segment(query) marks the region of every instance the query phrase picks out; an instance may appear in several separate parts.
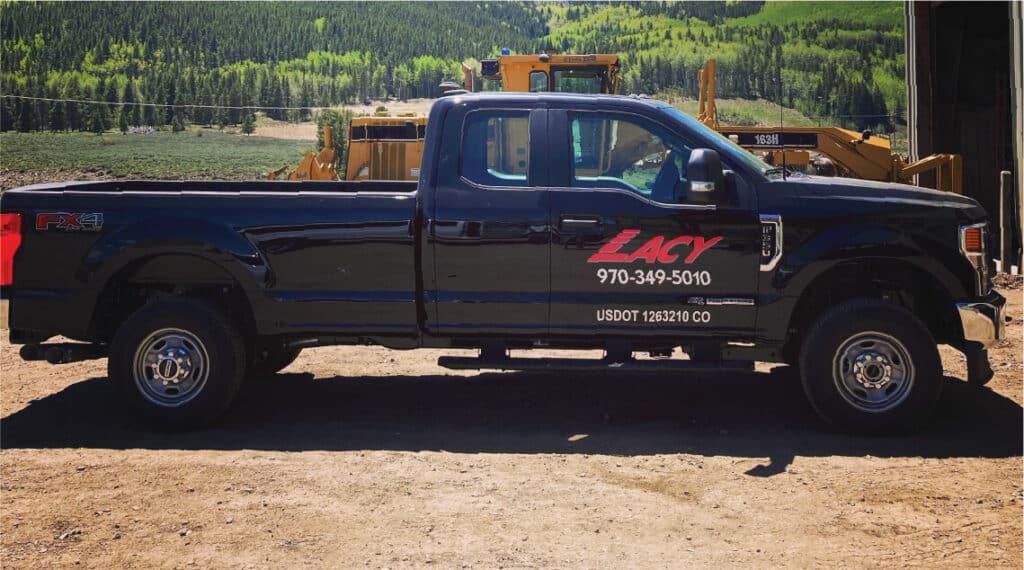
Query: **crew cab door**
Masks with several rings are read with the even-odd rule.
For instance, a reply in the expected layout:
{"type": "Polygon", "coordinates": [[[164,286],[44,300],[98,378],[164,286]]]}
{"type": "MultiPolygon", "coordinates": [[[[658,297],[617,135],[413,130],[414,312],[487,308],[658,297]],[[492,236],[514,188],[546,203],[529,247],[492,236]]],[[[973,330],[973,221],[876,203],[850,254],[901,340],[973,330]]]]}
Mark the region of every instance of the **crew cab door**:
{"type": "Polygon", "coordinates": [[[427,330],[448,335],[546,335],[548,326],[550,241],[547,178],[547,159],[539,142],[546,139],[546,111],[542,109],[495,109],[455,107],[445,117],[442,149],[433,203],[428,205],[427,252],[424,275],[430,275],[429,261],[433,262],[432,280],[425,284],[428,307],[427,330]]]}
{"type": "Polygon", "coordinates": [[[646,336],[742,338],[753,331],[760,255],[760,228],[753,196],[738,196],[747,191],[743,180],[733,174],[728,192],[716,192],[712,202],[693,191],[686,170],[698,143],[653,119],[625,112],[549,110],[551,141],[567,141],[551,148],[553,182],[550,191],[552,237],[551,284],[551,334],[577,337],[646,336]]]}

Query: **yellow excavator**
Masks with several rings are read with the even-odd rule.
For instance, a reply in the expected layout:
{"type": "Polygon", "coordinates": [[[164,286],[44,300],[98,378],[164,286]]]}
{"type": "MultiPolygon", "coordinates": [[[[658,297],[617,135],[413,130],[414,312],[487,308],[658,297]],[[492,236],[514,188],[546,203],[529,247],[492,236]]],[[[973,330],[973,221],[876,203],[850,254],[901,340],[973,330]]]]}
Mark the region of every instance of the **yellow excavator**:
{"type": "Polygon", "coordinates": [[[759,154],[771,164],[804,169],[809,168],[820,174],[890,182],[913,183],[914,176],[935,170],[937,189],[962,194],[962,158],[955,154],[935,154],[911,163],[900,154],[892,152],[889,139],[872,135],[869,130],[861,133],[837,127],[799,127],[723,126],[719,122],[715,100],[716,61],[712,58],[699,73],[698,121],[718,131],[746,149],[759,154]]]}
{"type": "Polygon", "coordinates": [[[481,61],[481,75],[485,80],[499,81],[501,90],[515,92],[559,92],[605,94],[619,94],[620,56],[613,54],[562,55],[545,53],[529,55],[503,55],[498,58],[481,61]]]}
{"type": "MultiPolygon", "coordinates": [[[[560,92],[617,94],[619,89],[619,56],[610,54],[564,55],[549,54],[513,55],[503,53],[500,57],[481,61],[481,75],[486,81],[498,82],[497,89],[518,92],[560,92]]],[[[427,117],[419,115],[360,117],[352,119],[347,143],[348,153],[345,175],[346,180],[417,180],[422,156],[427,117]]],[[[319,152],[309,152],[296,169],[288,173],[288,165],[268,174],[268,179],[275,180],[282,178],[293,181],[316,180],[340,180],[334,165],[337,156],[332,144],[333,134],[331,127],[324,127],[324,148],[319,152]]],[[[467,66],[463,65],[464,88],[473,91],[472,74],[467,66]]],[[[458,84],[441,84],[444,90],[459,88],[458,84]]]]}

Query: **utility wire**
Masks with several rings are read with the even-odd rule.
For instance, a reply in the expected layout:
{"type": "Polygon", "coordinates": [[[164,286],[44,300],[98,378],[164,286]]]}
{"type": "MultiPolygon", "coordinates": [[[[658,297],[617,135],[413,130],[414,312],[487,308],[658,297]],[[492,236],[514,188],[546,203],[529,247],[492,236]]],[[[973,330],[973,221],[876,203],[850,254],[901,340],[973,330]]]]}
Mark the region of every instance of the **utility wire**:
{"type": "Polygon", "coordinates": [[[189,103],[143,103],[131,101],[127,102],[107,101],[99,101],[87,99],[56,99],[48,97],[32,97],[25,95],[6,95],[0,94],[0,97],[10,99],[22,99],[32,101],[47,101],[57,103],[75,103],[98,104],[125,106],[150,106],[165,107],[216,108],[240,109],[244,112],[246,108],[257,109],[268,109],[268,111],[323,111],[331,106],[275,106],[253,105],[238,106],[220,105],[205,105],[189,103]]]}

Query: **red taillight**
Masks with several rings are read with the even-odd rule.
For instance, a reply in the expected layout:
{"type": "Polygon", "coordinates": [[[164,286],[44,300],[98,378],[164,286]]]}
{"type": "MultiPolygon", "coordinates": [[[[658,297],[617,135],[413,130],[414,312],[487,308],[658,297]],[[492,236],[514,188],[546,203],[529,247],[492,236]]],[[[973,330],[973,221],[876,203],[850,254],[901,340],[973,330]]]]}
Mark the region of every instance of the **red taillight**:
{"type": "Polygon", "coordinates": [[[13,283],[13,266],[14,256],[21,244],[21,215],[13,213],[0,214],[0,286],[7,286],[13,283]]]}
{"type": "Polygon", "coordinates": [[[967,253],[983,253],[984,251],[982,236],[982,231],[980,227],[972,227],[970,228],[965,228],[963,236],[964,240],[964,248],[967,253]]]}

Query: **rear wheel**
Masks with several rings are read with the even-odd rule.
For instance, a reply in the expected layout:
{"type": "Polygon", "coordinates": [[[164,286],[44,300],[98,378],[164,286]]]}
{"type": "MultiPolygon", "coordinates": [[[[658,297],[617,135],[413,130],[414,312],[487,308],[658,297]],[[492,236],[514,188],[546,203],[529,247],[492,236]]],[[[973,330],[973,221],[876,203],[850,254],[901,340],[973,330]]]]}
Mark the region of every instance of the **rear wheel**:
{"type": "Polygon", "coordinates": [[[926,416],[934,407],[942,388],[942,368],[937,348],[926,326],[905,308],[873,299],[860,299],[843,303],[825,312],[807,332],[800,352],[800,374],[805,393],[818,414],[834,424],[857,431],[875,432],[909,427],[926,416]]]}
{"type": "Polygon", "coordinates": [[[118,394],[142,419],[159,427],[176,428],[195,426],[210,422],[225,410],[237,394],[244,373],[247,356],[240,335],[234,325],[220,313],[204,303],[190,300],[169,300],[149,304],[132,315],[120,328],[112,341],[108,361],[108,373],[118,394]]]}

